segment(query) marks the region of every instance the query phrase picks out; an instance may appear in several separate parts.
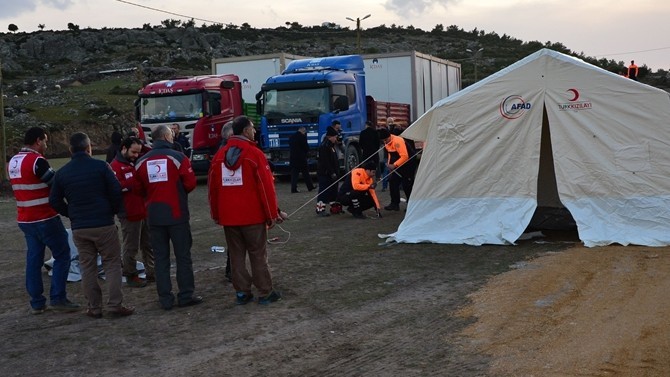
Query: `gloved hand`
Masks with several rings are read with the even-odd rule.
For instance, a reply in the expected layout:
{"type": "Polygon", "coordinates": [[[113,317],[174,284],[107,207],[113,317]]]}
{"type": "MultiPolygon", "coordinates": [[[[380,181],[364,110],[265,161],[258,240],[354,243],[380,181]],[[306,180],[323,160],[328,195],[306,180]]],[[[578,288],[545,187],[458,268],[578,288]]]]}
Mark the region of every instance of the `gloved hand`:
{"type": "Polygon", "coordinates": [[[374,183],[373,183],[368,187],[371,189],[375,189],[377,184],[375,181],[374,183]]]}
{"type": "Polygon", "coordinates": [[[377,214],[377,217],[381,219],[382,217],[381,209],[377,208],[376,210],[377,214]]]}
{"type": "Polygon", "coordinates": [[[337,178],[337,174],[336,173],[332,173],[331,176],[331,178],[334,182],[337,178]]]}

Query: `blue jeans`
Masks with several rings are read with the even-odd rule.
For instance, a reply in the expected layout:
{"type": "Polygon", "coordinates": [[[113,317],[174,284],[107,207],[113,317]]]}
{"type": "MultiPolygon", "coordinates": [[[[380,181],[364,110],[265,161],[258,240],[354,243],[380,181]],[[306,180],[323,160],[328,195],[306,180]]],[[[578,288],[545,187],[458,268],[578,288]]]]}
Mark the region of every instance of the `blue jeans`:
{"type": "Polygon", "coordinates": [[[42,269],[44,263],[45,249],[48,245],[54,259],[50,290],[50,303],[53,305],[61,303],[67,299],[66,290],[67,280],[71,259],[67,233],[59,216],[47,220],[31,223],[18,223],[19,227],[24,233],[27,245],[26,268],[26,288],[31,298],[30,305],[35,309],[46,307],[46,299],[43,295],[44,290],[43,286],[42,269]]]}

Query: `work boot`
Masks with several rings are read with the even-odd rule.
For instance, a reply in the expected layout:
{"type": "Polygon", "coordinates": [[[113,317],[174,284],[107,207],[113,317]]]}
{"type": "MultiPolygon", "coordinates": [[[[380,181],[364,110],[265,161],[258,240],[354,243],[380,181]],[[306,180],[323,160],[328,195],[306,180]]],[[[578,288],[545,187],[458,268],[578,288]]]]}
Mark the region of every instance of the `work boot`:
{"type": "Polygon", "coordinates": [[[146,280],[141,278],[137,275],[133,275],[131,276],[127,276],[126,279],[126,285],[129,287],[138,288],[142,288],[146,286],[147,285],[147,281],[146,280]]]}
{"type": "Polygon", "coordinates": [[[399,204],[393,204],[393,203],[384,207],[385,210],[390,211],[400,211],[399,204]]]}

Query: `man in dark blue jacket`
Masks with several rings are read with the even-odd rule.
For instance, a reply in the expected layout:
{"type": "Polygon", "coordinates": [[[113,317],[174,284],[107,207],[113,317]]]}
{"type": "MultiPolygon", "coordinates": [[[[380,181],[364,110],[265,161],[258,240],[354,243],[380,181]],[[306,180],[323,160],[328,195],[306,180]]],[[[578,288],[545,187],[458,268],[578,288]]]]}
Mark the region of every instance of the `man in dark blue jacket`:
{"type": "Polygon", "coordinates": [[[91,157],[91,141],[85,133],[77,132],[70,137],[70,150],[73,158],[56,173],[48,201],[56,211],[70,219],[73,235],[73,240],[78,249],[80,265],[82,269],[82,289],[88,301],[87,317],[102,318],[102,290],[98,281],[97,256],[101,256],[106,278],[108,298],[106,305],[107,312],[113,316],[127,316],[133,314],[135,308],[123,306],[121,258],[121,248],[114,217],[122,205],[122,194],[120,185],[110,166],[105,162],[91,157]]]}

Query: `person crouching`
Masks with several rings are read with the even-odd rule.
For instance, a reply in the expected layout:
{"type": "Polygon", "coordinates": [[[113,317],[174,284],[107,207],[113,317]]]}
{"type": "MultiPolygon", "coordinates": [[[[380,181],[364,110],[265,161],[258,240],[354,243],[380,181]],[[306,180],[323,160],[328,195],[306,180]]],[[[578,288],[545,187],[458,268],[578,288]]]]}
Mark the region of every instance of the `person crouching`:
{"type": "Polygon", "coordinates": [[[352,170],[350,179],[345,179],[338,193],[338,201],[343,205],[347,205],[347,211],[351,213],[355,218],[366,219],[366,215],[363,215],[363,211],[374,207],[378,217],[381,217],[380,205],[375,192],[376,183],[375,178],[377,163],[373,161],[369,161],[362,167],[356,168],[352,170]]]}

